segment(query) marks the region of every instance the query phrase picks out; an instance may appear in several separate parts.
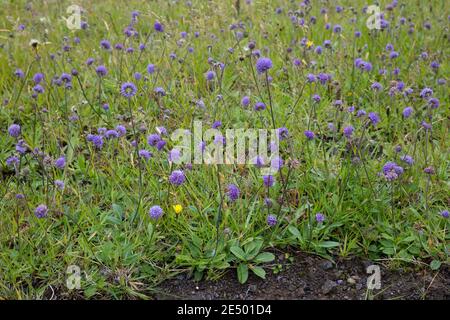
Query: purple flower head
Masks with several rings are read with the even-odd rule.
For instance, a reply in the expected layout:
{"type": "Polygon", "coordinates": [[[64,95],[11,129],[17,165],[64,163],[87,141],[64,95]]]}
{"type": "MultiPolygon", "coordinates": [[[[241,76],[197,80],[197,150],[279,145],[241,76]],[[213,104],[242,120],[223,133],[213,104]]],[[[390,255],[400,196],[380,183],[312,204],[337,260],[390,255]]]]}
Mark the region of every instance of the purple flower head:
{"type": "Polygon", "coordinates": [[[353,126],[346,126],[345,128],[344,126],[343,133],[346,138],[351,138],[352,135],[354,130],[353,126]]]}
{"type": "Polygon", "coordinates": [[[104,39],[105,40],[101,40],[100,44],[101,48],[105,49],[106,50],[111,50],[111,45],[109,41],[104,39]]]}
{"type": "Polygon", "coordinates": [[[164,30],[164,26],[158,21],[157,20],[154,24],[154,30],[158,32],[163,32],[164,30]]]}
{"type": "Polygon", "coordinates": [[[108,139],[118,138],[119,137],[119,133],[115,130],[114,130],[110,129],[112,130],[107,130],[105,133],[105,137],[108,139]]]}
{"type": "Polygon", "coordinates": [[[20,69],[16,69],[14,73],[14,75],[18,78],[23,79],[25,75],[23,71],[20,69]]]}
{"type": "Polygon", "coordinates": [[[380,118],[378,114],[374,112],[370,112],[368,115],[368,117],[370,120],[372,124],[372,125],[376,126],[380,121],[380,118]]]}
{"type": "Polygon", "coordinates": [[[400,159],[404,162],[411,166],[413,165],[414,161],[414,159],[409,155],[403,155],[405,156],[401,156],[400,159]]]}
{"type": "Polygon", "coordinates": [[[282,159],[283,158],[277,157],[276,157],[271,160],[271,168],[275,169],[276,170],[280,170],[280,169],[283,165],[284,163],[282,159]]]}
{"type": "Polygon", "coordinates": [[[399,55],[397,51],[391,51],[390,55],[389,53],[389,57],[390,59],[394,59],[398,58],[399,55]]]}
{"type": "Polygon", "coordinates": [[[402,167],[397,165],[395,162],[387,162],[383,167],[383,172],[384,176],[387,181],[393,181],[397,179],[403,172],[404,171],[402,167]]]}
{"type": "Polygon", "coordinates": [[[115,129],[118,133],[119,137],[125,136],[127,131],[126,132],[126,128],[122,125],[117,125],[115,129]]]}
{"type": "Polygon", "coordinates": [[[257,111],[265,110],[266,109],[266,105],[262,102],[257,102],[254,107],[254,110],[257,111]]]}
{"type": "Polygon", "coordinates": [[[45,93],[44,92],[44,88],[39,84],[38,84],[33,87],[33,91],[39,94],[45,93]]]}
{"type": "Polygon", "coordinates": [[[325,216],[321,213],[320,212],[316,214],[315,217],[315,218],[318,223],[322,223],[325,219],[325,216]]]}
{"type": "Polygon", "coordinates": [[[169,153],[168,160],[172,162],[178,162],[180,160],[181,156],[181,151],[177,148],[173,148],[173,149],[169,151],[169,153]]]}
{"type": "Polygon", "coordinates": [[[244,96],[241,101],[241,105],[244,107],[248,107],[248,106],[250,103],[250,98],[248,96],[244,96]]]}
{"type": "Polygon", "coordinates": [[[165,146],[168,143],[164,140],[161,140],[157,142],[156,147],[158,151],[159,151],[163,150],[165,146]]]}
{"type": "Polygon", "coordinates": [[[432,61],[430,65],[431,68],[436,71],[437,70],[439,69],[440,65],[438,61],[432,61]]]}
{"type": "Polygon", "coordinates": [[[65,186],[64,182],[61,180],[55,180],[54,183],[57,189],[58,188],[59,190],[63,190],[65,186]]]}
{"type": "Polygon", "coordinates": [[[448,210],[444,210],[440,212],[440,214],[443,218],[448,219],[449,217],[449,212],[448,210]]]}
{"type": "Polygon", "coordinates": [[[10,136],[15,138],[19,137],[20,133],[21,133],[21,129],[20,125],[16,124],[9,125],[8,132],[10,136]]]}
{"type": "Polygon", "coordinates": [[[304,133],[305,137],[309,140],[313,140],[315,136],[314,132],[313,132],[310,130],[305,130],[304,133]]]}
{"type": "Polygon", "coordinates": [[[147,143],[151,146],[156,146],[157,144],[161,139],[160,135],[158,134],[150,134],[147,138],[147,143]]]}
{"type": "Polygon", "coordinates": [[[308,74],[307,77],[307,81],[310,83],[316,82],[316,76],[313,74],[308,74]]]}
{"type": "Polygon", "coordinates": [[[103,140],[103,136],[99,135],[94,135],[91,137],[91,141],[95,147],[95,148],[100,149],[102,148],[104,143],[103,140]]]}
{"type": "Polygon", "coordinates": [[[207,71],[205,74],[205,76],[206,80],[211,81],[215,78],[216,75],[215,72],[210,70],[211,71],[207,71]]]}
{"type": "Polygon", "coordinates": [[[268,70],[272,68],[272,62],[270,59],[265,57],[262,57],[258,59],[256,63],[256,68],[258,73],[261,74],[268,71],[268,70]]]}
{"type": "Polygon", "coordinates": [[[428,100],[428,104],[430,105],[432,109],[435,109],[439,107],[440,103],[438,99],[433,97],[428,100]]]}
{"type": "Polygon", "coordinates": [[[263,182],[266,187],[272,187],[274,184],[275,180],[273,176],[271,175],[264,175],[263,178],[263,182]]]}
{"type": "Polygon", "coordinates": [[[240,194],[240,190],[239,189],[235,184],[229,184],[227,188],[227,195],[230,200],[230,201],[234,202],[235,201],[239,198],[240,194]]]}
{"type": "Polygon", "coordinates": [[[19,158],[15,156],[12,156],[6,159],[6,165],[9,167],[17,166],[19,163],[19,158]]]}
{"type": "Polygon", "coordinates": [[[431,175],[432,175],[436,172],[435,171],[434,167],[430,166],[426,167],[423,171],[424,171],[424,173],[431,175]]]}
{"type": "Polygon", "coordinates": [[[105,66],[101,65],[96,68],[96,72],[99,77],[105,77],[108,72],[105,66]]]}
{"type": "Polygon", "coordinates": [[[92,58],[88,58],[85,63],[86,63],[87,66],[91,66],[95,60],[92,58]]]}
{"type": "Polygon", "coordinates": [[[413,108],[411,107],[406,107],[404,108],[402,113],[404,118],[409,118],[413,112],[413,108]]]}
{"type": "Polygon", "coordinates": [[[149,215],[151,219],[156,220],[160,218],[163,214],[164,213],[161,207],[157,205],[153,206],[152,206],[149,211],[149,215]]]}
{"type": "Polygon", "coordinates": [[[321,97],[317,94],[314,94],[312,98],[316,103],[319,103],[321,101],[321,97]]]}
{"type": "Polygon", "coordinates": [[[40,73],[36,73],[33,77],[33,80],[35,84],[39,84],[40,83],[44,80],[44,74],[40,73]]]}
{"type": "Polygon", "coordinates": [[[165,90],[161,87],[156,87],[154,90],[155,94],[159,96],[165,96],[166,94],[165,90]]]}
{"type": "Polygon", "coordinates": [[[42,204],[38,206],[37,206],[34,212],[36,217],[38,218],[42,218],[46,217],[48,213],[48,209],[46,205],[42,204]]]}
{"type": "Polygon", "coordinates": [[[57,159],[56,159],[54,164],[56,168],[60,169],[64,169],[66,165],[66,161],[65,156],[62,156],[57,159]]]}
{"type": "Polygon", "coordinates": [[[153,74],[155,71],[155,65],[153,64],[148,64],[147,68],[147,72],[150,74],[153,74]]]}
{"type": "Polygon", "coordinates": [[[425,87],[427,88],[425,88],[421,91],[420,96],[422,98],[427,98],[431,96],[432,94],[433,96],[433,90],[429,88],[425,87]]]}
{"type": "Polygon", "coordinates": [[[15,147],[15,150],[20,154],[25,154],[27,151],[27,146],[25,145],[25,141],[21,139],[17,142],[17,143],[15,147]]]}
{"type": "Polygon", "coordinates": [[[220,121],[216,121],[212,124],[212,128],[215,129],[216,129],[222,126],[222,122],[220,121]]]}
{"type": "Polygon", "coordinates": [[[175,170],[170,174],[169,178],[169,182],[174,185],[179,186],[183,184],[185,182],[186,178],[183,171],[179,170],[175,170]]]}
{"type": "Polygon", "coordinates": [[[280,141],[287,139],[289,136],[289,132],[287,128],[286,127],[282,127],[277,129],[277,133],[279,140],[282,140],[280,141]]]}
{"type": "Polygon", "coordinates": [[[371,88],[375,91],[381,91],[383,89],[382,85],[378,82],[374,82],[371,86],[371,88]]]}
{"type": "Polygon", "coordinates": [[[277,223],[277,217],[275,215],[271,214],[270,213],[267,217],[266,221],[269,226],[272,227],[276,225],[277,223]]]}
{"type": "Polygon", "coordinates": [[[137,90],[136,86],[131,82],[125,82],[127,83],[123,83],[120,90],[121,95],[125,97],[126,98],[130,98],[134,96],[136,94],[137,90]]]}
{"type": "Polygon", "coordinates": [[[138,153],[140,157],[146,160],[148,160],[152,157],[152,153],[144,149],[140,149],[138,153]]]}
{"type": "Polygon", "coordinates": [[[340,33],[342,31],[342,27],[338,24],[333,27],[333,32],[336,33],[340,33]]]}

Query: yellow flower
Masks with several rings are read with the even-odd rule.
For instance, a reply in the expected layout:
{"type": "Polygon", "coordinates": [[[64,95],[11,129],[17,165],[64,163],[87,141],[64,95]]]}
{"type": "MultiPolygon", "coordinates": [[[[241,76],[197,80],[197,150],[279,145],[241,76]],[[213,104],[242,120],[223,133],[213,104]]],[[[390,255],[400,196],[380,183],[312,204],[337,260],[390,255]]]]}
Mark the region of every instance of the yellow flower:
{"type": "Polygon", "coordinates": [[[307,48],[311,48],[309,47],[313,46],[314,43],[312,42],[314,41],[308,40],[306,43],[307,48]]]}
{"type": "Polygon", "coordinates": [[[175,212],[176,214],[177,212],[177,214],[181,212],[183,209],[182,205],[178,204],[174,205],[173,204],[173,208],[175,212]]]}

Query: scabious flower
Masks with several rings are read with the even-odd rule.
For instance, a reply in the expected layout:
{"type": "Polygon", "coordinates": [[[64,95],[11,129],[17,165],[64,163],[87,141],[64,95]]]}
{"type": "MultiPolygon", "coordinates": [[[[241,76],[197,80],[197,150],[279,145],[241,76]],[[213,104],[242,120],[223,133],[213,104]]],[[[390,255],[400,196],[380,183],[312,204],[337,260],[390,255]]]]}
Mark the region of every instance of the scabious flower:
{"type": "Polygon", "coordinates": [[[240,194],[240,190],[239,189],[235,184],[229,184],[227,188],[227,195],[230,200],[230,201],[234,202],[235,201],[239,198],[240,194]]]}
{"type": "Polygon", "coordinates": [[[411,107],[406,107],[404,108],[402,113],[404,118],[409,118],[413,112],[413,108],[411,107]]]}
{"type": "Polygon", "coordinates": [[[431,175],[432,175],[436,172],[435,171],[434,167],[430,166],[426,167],[423,171],[424,171],[424,173],[431,175]]]}
{"type": "Polygon", "coordinates": [[[34,212],[36,217],[38,218],[42,218],[46,217],[48,213],[48,209],[46,205],[42,204],[38,206],[37,206],[34,212]]]}
{"type": "Polygon", "coordinates": [[[270,213],[267,217],[266,221],[269,226],[272,227],[276,225],[277,223],[277,217],[275,215],[271,214],[270,213]]]}
{"type": "Polygon", "coordinates": [[[65,165],[66,165],[66,161],[65,156],[62,156],[57,159],[56,159],[54,164],[56,168],[60,169],[64,169],[65,165]]]}
{"type": "Polygon", "coordinates": [[[422,90],[420,94],[420,97],[423,98],[427,98],[431,96],[432,94],[433,96],[433,90],[427,87],[423,89],[422,90]]]}
{"type": "Polygon", "coordinates": [[[179,170],[175,170],[170,174],[169,178],[169,182],[174,185],[179,186],[183,184],[185,182],[186,178],[183,171],[179,170]]]}
{"type": "Polygon", "coordinates": [[[153,74],[155,71],[155,65],[153,64],[148,64],[147,68],[147,72],[150,74],[153,74]]]}
{"type": "Polygon", "coordinates": [[[374,82],[371,86],[372,89],[376,91],[381,91],[383,89],[382,85],[378,82],[374,82]]]}
{"type": "Polygon", "coordinates": [[[375,126],[380,122],[380,118],[378,114],[374,112],[370,112],[368,115],[368,117],[372,124],[375,126]]]}
{"type": "Polygon", "coordinates": [[[6,159],[6,164],[8,167],[17,166],[19,163],[19,158],[15,156],[12,156],[6,159]]]}
{"type": "Polygon", "coordinates": [[[126,128],[122,125],[117,125],[115,129],[117,132],[119,136],[120,137],[125,136],[127,131],[126,132],[126,128]]]}
{"type": "Polygon", "coordinates": [[[275,181],[273,176],[271,175],[264,175],[263,178],[263,182],[266,187],[271,187],[273,186],[275,181]]]}
{"type": "Polygon", "coordinates": [[[307,78],[307,82],[311,83],[316,82],[316,77],[315,75],[310,73],[311,74],[308,74],[306,78],[307,78]]]}
{"type": "Polygon", "coordinates": [[[115,130],[111,129],[105,132],[105,137],[108,139],[117,138],[119,137],[119,133],[115,130]]]}
{"type": "Polygon", "coordinates": [[[325,219],[325,216],[321,213],[320,212],[316,214],[315,217],[315,218],[318,223],[322,223],[325,219]]]}
{"type": "Polygon", "coordinates": [[[321,101],[321,97],[317,94],[314,94],[312,98],[316,103],[319,103],[321,101]]]}
{"type": "Polygon", "coordinates": [[[435,109],[439,107],[440,103],[438,99],[433,97],[428,100],[428,104],[430,105],[432,109],[435,109]]]}
{"type": "Polygon", "coordinates": [[[40,73],[36,73],[33,77],[33,80],[35,84],[40,84],[44,79],[44,74],[40,73]]]}
{"type": "Polygon", "coordinates": [[[267,71],[273,67],[272,62],[270,59],[265,57],[262,57],[258,59],[256,63],[256,68],[258,73],[261,74],[267,71]]]}
{"type": "Polygon", "coordinates": [[[45,93],[44,92],[44,88],[39,84],[38,84],[33,87],[33,91],[39,94],[45,93]]]}
{"type": "Polygon", "coordinates": [[[178,162],[180,159],[181,155],[181,151],[177,148],[172,148],[174,149],[170,150],[169,155],[168,157],[169,161],[174,162],[178,162]]]}
{"type": "Polygon", "coordinates": [[[130,98],[132,97],[136,94],[137,90],[136,86],[131,82],[125,82],[127,83],[123,83],[121,87],[120,92],[125,98],[130,98]]]}
{"type": "Polygon", "coordinates": [[[383,172],[384,176],[387,181],[393,181],[397,179],[403,172],[404,171],[402,167],[398,165],[397,164],[397,163],[389,161],[383,167],[383,172]]]}
{"type": "Polygon", "coordinates": [[[21,131],[21,129],[20,125],[16,124],[13,124],[9,126],[8,131],[9,135],[12,137],[16,138],[20,135],[21,131]]]}
{"type": "Polygon", "coordinates": [[[282,127],[277,129],[277,135],[280,141],[281,139],[281,141],[287,139],[289,136],[289,132],[287,128],[286,127],[282,127]]]}
{"type": "Polygon", "coordinates": [[[157,94],[159,96],[165,96],[166,94],[165,90],[161,87],[156,87],[154,90],[155,94],[157,94]]]}
{"type": "Polygon", "coordinates": [[[102,149],[104,142],[103,140],[103,136],[99,135],[92,135],[90,138],[90,140],[95,147],[95,148],[100,149],[102,149]]]}
{"type": "Polygon", "coordinates": [[[108,72],[106,67],[102,65],[101,65],[96,68],[96,72],[99,77],[105,77],[108,72]]]}
{"type": "Polygon", "coordinates": [[[14,75],[18,78],[23,79],[25,75],[23,71],[22,70],[18,68],[18,69],[15,70],[14,75]]]}
{"type": "Polygon", "coordinates": [[[149,211],[149,215],[151,219],[156,220],[160,218],[163,214],[164,213],[161,207],[157,205],[153,206],[152,206],[149,211]]]}
{"type": "Polygon", "coordinates": [[[243,107],[247,107],[250,103],[250,98],[248,96],[244,96],[241,100],[241,104],[243,107]]]}
{"type": "Polygon", "coordinates": [[[154,26],[155,31],[159,32],[163,32],[164,31],[164,27],[159,21],[155,21],[154,26]]]}
{"type": "Polygon", "coordinates": [[[160,135],[156,134],[150,134],[147,138],[147,143],[151,146],[156,146],[157,144],[161,139],[160,135]]]}
{"type": "Polygon", "coordinates": [[[210,70],[211,71],[207,71],[205,74],[205,76],[206,80],[211,81],[215,78],[216,75],[215,72],[210,70]]]}
{"type": "Polygon", "coordinates": [[[344,136],[347,138],[351,138],[352,135],[354,130],[353,126],[349,125],[351,126],[348,126],[344,127],[343,132],[344,136]]]}
{"type": "Polygon", "coordinates": [[[25,141],[21,139],[16,143],[15,150],[20,154],[25,154],[27,150],[27,146],[25,145],[25,141]]]}
{"type": "Polygon", "coordinates": [[[65,185],[63,181],[61,180],[55,180],[54,183],[56,187],[57,188],[62,191],[64,189],[65,185]]]}
{"type": "Polygon", "coordinates": [[[109,41],[104,39],[105,40],[101,40],[100,43],[101,48],[106,49],[104,50],[109,50],[111,49],[111,45],[109,41]]]}
{"type": "Polygon", "coordinates": [[[152,156],[151,152],[148,151],[144,149],[142,149],[138,151],[139,156],[144,159],[147,160],[149,160],[152,156]]]}
{"type": "Polygon", "coordinates": [[[257,102],[254,106],[254,110],[257,111],[261,111],[266,109],[266,105],[262,102],[257,102]]]}
{"type": "Polygon", "coordinates": [[[314,132],[313,132],[310,130],[305,130],[304,133],[305,137],[309,140],[313,140],[315,136],[314,132]]]}
{"type": "Polygon", "coordinates": [[[412,164],[413,166],[414,161],[412,157],[409,155],[404,155],[400,157],[401,160],[411,166],[412,164]]]}
{"type": "Polygon", "coordinates": [[[448,219],[449,217],[449,212],[448,210],[445,210],[441,211],[440,215],[444,218],[448,219]]]}
{"type": "Polygon", "coordinates": [[[158,151],[159,151],[163,150],[165,146],[168,143],[164,140],[161,140],[157,142],[156,147],[158,151]]]}

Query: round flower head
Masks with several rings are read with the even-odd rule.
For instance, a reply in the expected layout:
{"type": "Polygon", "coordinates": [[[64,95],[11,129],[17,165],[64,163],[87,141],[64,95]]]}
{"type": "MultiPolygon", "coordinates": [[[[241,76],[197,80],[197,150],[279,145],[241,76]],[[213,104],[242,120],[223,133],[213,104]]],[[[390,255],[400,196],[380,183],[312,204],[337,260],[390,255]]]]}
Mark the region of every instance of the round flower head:
{"type": "Polygon", "coordinates": [[[289,132],[287,128],[286,127],[282,127],[277,129],[277,133],[279,140],[284,140],[288,138],[289,136],[289,132]]]}
{"type": "Polygon", "coordinates": [[[250,98],[248,96],[244,96],[241,101],[241,105],[244,107],[247,107],[250,103],[250,98]]]}
{"type": "Polygon", "coordinates": [[[23,79],[25,75],[23,71],[20,69],[16,69],[14,73],[14,75],[18,78],[23,79]]]}
{"type": "Polygon", "coordinates": [[[163,214],[164,213],[161,207],[157,205],[153,206],[152,206],[149,211],[149,215],[151,219],[156,220],[160,218],[163,214]]]}
{"type": "Polygon", "coordinates": [[[131,82],[125,82],[127,83],[123,83],[121,87],[120,92],[124,97],[129,98],[133,97],[136,94],[137,90],[136,86],[131,82]]]}
{"type": "Polygon", "coordinates": [[[449,217],[449,211],[447,210],[442,210],[444,211],[440,211],[442,212],[440,213],[442,217],[448,219],[449,217]]]}
{"type": "Polygon", "coordinates": [[[119,137],[125,136],[127,131],[126,132],[126,128],[122,125],[117,125],[115,129],[118,133],[119,137]]]}
{"type": "Polygon", "coordinates": [[[169,182],[174,185],[178,186],[183,184],[184,183],[186,179],[183,171],[179,170],[175,170],[170,174],[169,178],[169,182]]]}
{"type": "Polygon", "coordinates": [[[315,218],[318,223],[322,223],[325,219],[325,216],[321,213],[317,213],[315,216],[315,218]]]}
{"type": "Polygon", "coordinates": [[[66,161],[65,156],[62,156],[57,159],[56,158],[55,164],[54,162],[56,168],[60,169],[64,169],[65,165],[66,165],[66,161]]]}
{"type": "Polygon", "coordinates": [[[153,64],[148,64],[147,68],[147,72],[150,74],[153,74],[155,71],[155,65],[153,64]]]}
{"type": "Polygon", "coordinates": [[[59,190],[63,190],[65,186],[64,182],[61,180],[56,180],[54,181],[56,188],[58,188],[59,190]]]}
{"type": "Polygon", "coordinates": [[[108,72],[105,66],[101,65],[96,68],[96,72],[99,77],[105,77],[108,72]]]}
{"type": "Polygon", "coordinates": [[[229,184],[227,188],[227,195],[231,202],[235,201],[239,198],[240,194],[240,190],[239,189],[235,184],[229,184]]]}
{"type": "Polygon", "coordinates": [[[435,171],[434,167],[430,166],[428,168],[427,166],[424,170],[423,169],[424,173],[431,175],[432,175],[436,172],[435,171]]]}
{"type": "Polygon", "coordinates": [[[266,109],[266,105],[262,102],[257,102],[254,106],[254,110],[257,111],[261,111],[266,109]]]}
{"type": "Polygon", "coordinates": [[[350,138],[352,135],[354,130],[353,126],[348,126],[343,129],[343,133],[346,138],[350,138]]]}
{"type": "Polygon", "coordinates": [[[9,167],[16,166],[18,165],[20,160],[19,159],[19,158],[15,156],[12,156],[6,159],[6,165],[9,167]]]}
{"type": "Polygon", "coordinates": [[[115,130],[114,130],[110,129],[112,130],[107,130],[105,133],[105,137],[108,139],[118,138],[119,137],[119,133],[115,130]]]}
{"type": "Polygon", "coordinates": [[[211,71],[207,71],[205,74],[205,76],[206,80],[211,81],[215,78],[216,75],[215,72],[210,70],[211,71]]]}
{"type": "Polygon", "coordinates": [[[261,74],[268,71],[268,70],[272,68],[272,62],[270,59],[265,57],[262,57],[258,59],[256,63],[256,68],[258,73],[261,74]]]}
{"type": "Polygon", "coordinates": [[[38,84],[42,82],[44,78],[44,74],[40,73],[36,73],[33,77],[33,80],[35,84],[38,84]]]}
{"type": "Polygon", "coordinates": [[[271,175],[266,175],[264,176],[263,177],[263,182],[266,187],[271,187],[273,186],[275,181],[273,176],[271,175]]]}
{"type": "Polygon", "coordinates": [[[152,156],[151,152],[148,151],[144,149],[140,149],[138,153],[140,157],[146,160],[149,160],[152,156]]]}
{"type": "Polygon", "coordinates": [[[277,223],[277,217],[275,215],[271,214],[269,215],[268,215],[266,220],[267,224],[271,227],[275,226],[277,223]]]}
{"type": "Polygon", "coordinates": [[[160,135],[158,134],[150,134],[147,138],[147,143],[151,146],[156,146],[157,144],[161,139],[160,135]]]}
{"type": "Polygon", "coordinates": [[[16,138],[20,135],[21,131],[21,129],[20,125],[16,124],[13,124],[9,126],[8,131],[9,135],[12,137],[16,138]]]}
{"type": "Polygon", "coordinates": [[[432,94],[433,96],[433,90],[429,88],[425,87],[427,88],[425,88],[421,91],[420,96],[422,98],[427,98],[431,96],[432,94]]]}
{"type": "Polygon", "coordinates": [[[46,217],[48,213],[48,209],[46,205],[42,204],[37,207],[36,208],[34,212],[36,217],[38,218],[42,218],[46,217]]]}
{"type": "Polygon", "coordinates": [[[400,159],[404,162],[411,166],[412,164],[413,166],[414,160],[410,155],[403,155],[405,156],[401,156],[400,159]]]}
{"type": "Polygon", "coordinates": [[[409,118],[413,112],[413,108],[411,107],[408,107],[404,108],[404,109],[402,113],[404,118],[409,118]]]}
{"type": "Polygon", "coordinates": [[[375,126],[380,122],[380,118],[377,113],[373,112],[370,112],[368,115],[368,117],[373,125],[375,126]]]}
{"type": "Polygon", "coordinates": [[[305,137],[309,140],[313,140],[315,136],[314,132],[313,132],[309,130],[305,130],[304,133],[305,137]]]}
{"type": "Polygon", "coordinates": [[[109,50],[111,49],[111,45],[109,41],[104,39],[105,40],[101,40],[100,44],[101,48],[106,49],[104,50],[109,50]]]}
{"type": "Polygon", "coordinates": [[[157,20],[154,24],[154,27],[155,31],[159,32],[163,32],[164,30],[164,26],[158,21],[157,20]]]}

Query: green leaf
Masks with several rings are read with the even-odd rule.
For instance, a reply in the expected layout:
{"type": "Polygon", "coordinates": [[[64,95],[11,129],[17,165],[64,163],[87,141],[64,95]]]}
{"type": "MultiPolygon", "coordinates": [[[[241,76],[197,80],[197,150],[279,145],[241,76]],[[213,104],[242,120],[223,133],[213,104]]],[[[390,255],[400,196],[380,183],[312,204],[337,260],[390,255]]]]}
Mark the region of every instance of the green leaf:
{"type": "Polygon", "coordinates": [[[265,279],[266,274],[265,270],[261,267],[257,266],[251,266],[251,270],[255,273],[254,274],[263,279],[265,279]]]}
{"type": "Polygon", "coordinates": [[[300,239],[301,236],[299,230],[294,225],[290,225],[288,228],[289,232],[294,236],[299,239],[300,239]]]}
{"type": "Polygon", "coordinates": [[[260,253],[254,260],[255,262],[260,263],[264,263],[273,261],[275,258],[274,254],[273,254],[269,252],[262,252],[264,253],[260,253]]]}
{"type": "Polygon", "coordinates": [[[319,243],[318,246],[324,248],[330,248],[337,247],[341,244],[339,242],[333,241],[323,241],[319,243]]]}
{"type": "Polygon", "coordinates": [[[247,257],[245,253],[241,248],[237,246],[234,246],[230,248],[230,251],[239,259],[243,261],[244,261],[248,260],[245,258],[247,257]]]}
{"type": "Polygon", "coordinates": [[[442,263],[438,260],[433,260],[430,265],[430,268],[433,270],[438,270],[440,268],[441,264],[442,263]]]}
{"type": "Polygon", "coordinates": [[[247,281],[248,277],[248,268],[247,264],[244,264],[242,263],[238,265],[237,269],[237,273],[238,279],[241,284],[243,284],[247,281]]]}
{"type": "Polygon", "coordinates": [[[244,246],[244,250],[246,254],[248,260],[253,259],[258,253],[261,249],[263,245],[263,240],[261,239],[255,239],[255,240],[251,242],[244,246]]]}

